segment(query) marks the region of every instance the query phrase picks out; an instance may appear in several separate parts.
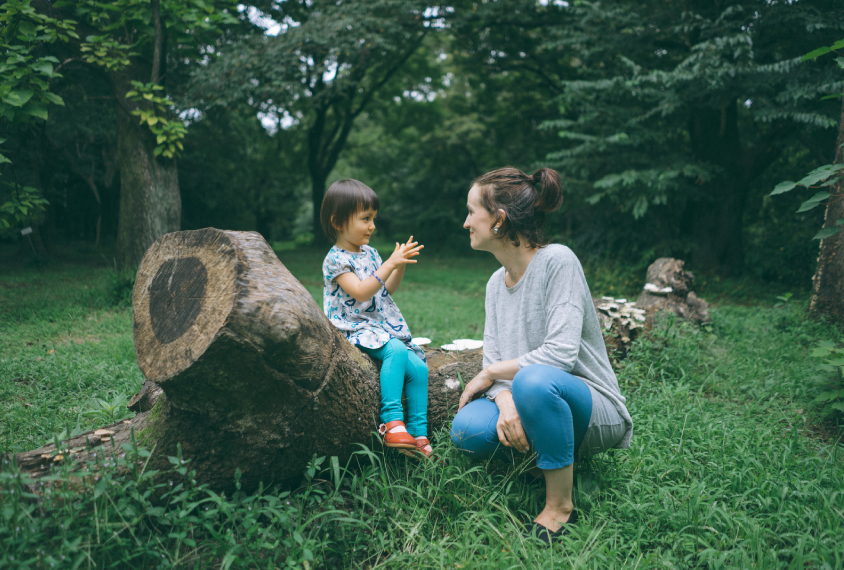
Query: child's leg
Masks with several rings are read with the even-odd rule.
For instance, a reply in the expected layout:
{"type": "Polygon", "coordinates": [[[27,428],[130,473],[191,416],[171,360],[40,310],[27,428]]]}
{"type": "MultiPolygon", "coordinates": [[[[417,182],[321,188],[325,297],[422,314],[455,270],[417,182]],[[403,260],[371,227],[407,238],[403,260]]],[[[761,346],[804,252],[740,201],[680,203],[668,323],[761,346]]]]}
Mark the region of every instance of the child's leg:
{"type": "Polygon", "coordinates": [[[404,383],[405,372],[407,365],[408,349],[404,343],[397,339],[391,339],[388,343],[378,349],[360,348],[375,358],[382,361],[380,376],[381,400],[381,422],[386,423],[404,418],[401,402],[402,390],[404,383]]]}
{"type": "Polygon", "coordinates": [[[408,416],[407,429],[412,436],[427,436],[427,412],[428,390],[428,367],[412,350],[405,348],[408,355],[406,373],[405,393],[408,406],[408,416]]]}

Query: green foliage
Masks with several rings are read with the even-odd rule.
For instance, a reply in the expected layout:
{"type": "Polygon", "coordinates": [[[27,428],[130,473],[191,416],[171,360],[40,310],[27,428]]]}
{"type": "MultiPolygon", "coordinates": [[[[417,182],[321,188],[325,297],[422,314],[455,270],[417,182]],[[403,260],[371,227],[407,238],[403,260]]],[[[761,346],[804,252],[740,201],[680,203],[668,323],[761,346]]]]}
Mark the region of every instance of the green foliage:
{"type": "Polygon", "coordinates": [[[48,202],[42,195],[38,189],[28,186],[20,186],[10,183],[3,183],[0,190],[0,235],[9,230],[32,220],[40,213],[44,212],[48,202]]]}
{"type": "MultiPolygon", "coordinates": [[[[389,82],[405,79],[400,70],[422,45],[431,28],[424,13],[428,5],[418,0],[379,0],[363,3],[316,1],[271,3],[257,14],[269,16],[281,26],[280,33],[274,36],[256,34],[226,46],[214,54],[210,65],[198,68],[193,75],[193,94],[202,109],[248,105],[265,118],[276,122],[276,137],[298,156],[298,163],[306,166],[312,189],[311,199],[313,211],[318,212],[329,176],[337,164],[356,120],[389,82]]],[[[311,230],[322,243],[322,233],[316,216],[312,216],[311,230]]]]}
{"type": "Polygon", "coordinates": [[[167,99],[156,94],[157,91],[163,91],[163,87],[153,83],[144,83],[137,81],[131,81],[132,86],[136,89],[127,92],[125,96],[127,100],[135,102],[147,102],[152,105],[152,109],[140,107],[133,110],[132,114],[139,117],[141,125],[146,125],[156,138],[155,156],[161,155],[167,158],[173,158],[178,155],[178,151],[184,149],[182,142],[186,134],[186,129],[184,123],[176,117],[168,117],[168,113],[172,108],[172,102],[167,99]]]}
{"type": "Polygon", "coordinates": [[[281,133],[274,137],[267,133],[256,116],[243,108],[210,110],[189,125],[184,143],[185,149],[179,161],[180,189],[182,200],[182,228],[191,229],[211,226],[237,230],[256,230],[271,242],[297,239],[297,234],[310,232],[310,216],[301,210],[309,193],[307,174],[302,168],[298,137],[288,137],[281,133]],[[299,223],[304,216],[304,224],[299,223]]]}
{"type": "MultiPolygon", "coordinates": [[[[812,188],[831,187],[832,192],[822,191],[817,193],[811,198],[803,203],[797,211],[798,213],[810,210],[830,199],[844,199],[840,193],[835,193],[834,188],[844,183],[844,164],[826,164],[815,169],[798,182],[785,181],[778,184],[770,195],[778,195],[792,190],[798,186],[806,188],[812,188]]],[[[805,55],[802,60],[812,60],[831,52],[844,48],[844,39],[830,46],[819,48],[805,55]]],[[[825,239],[839,232],[844,224],[844,217],[833,222],[833,225],[822,229],[812,239],[825,239]]],[[[839,68],[844,69],[844,57],[836,60],[839,68]]],[[[837,96],[841,96],[840,92],[837,96]]]]}
{"type": "Polygon", "coordinates": [[[82,415],[87,416],[91,422],[97,425],[109,425],[135,414],[126,408],[129,399],[127,395],[121,393],[116,395],[109,401],[99,398],[93,398],[88,408],[82,411],[82,415]]]}
{"type": "MultiPolygon", "coordinates": [[[[83,60],[112,73],[124,72],[133,65],[132,60],[147,52],[155,39],[155,25],[152,3],[129,0],[105,3],[91,0],[84,2],[57,2],[57,7],[73,11],[80,20],[100,31],[99,35],[89,35],[79,48],[83,60]]],[[[239,21],[228,11],[236,9],[236,2],[225,0],[203,2],[161,2],[160,15],[164,31],[185,55],[223,33],[224,28],[239,21]]],[[[122,95],[130,103],[131,113],[139,118],[139,122],[150,130],[156,140],[155,155],[170,158],[178,156],[186,132],[184,124],[175,115],[173,102],[159,93],[164,87],[156,83],[131,80],[133,89],[122,95]]]]}
{"type": "MultiPolygon", "coordinates": [[[[0,49],[5,61],[0,64],[0,117],[12,124],[26,123],[35,118],[47,120],[48,116],[47,108],[50,104],[63,105],[62,98],[50,91],[50,80],[61,76],[54,67],[59,61],[55,56],[43,54],[43,45],[58,42],[68,42],[70,38],[77,38],[74,20],[56,19],[37,12],[29,0],[10,0],[0,6],[0,27],[3,31],[0,49]]],[[[0,162],[4,162],[1,154],[0,162]]]]}
{"type": "Polygon", "coordinates": [[[288,492],[262,492],[249,497],[240,492],[228,498],[195,483],[189,460],[180,456],[170,457],[171,468],[163,473],[147,468],[151,451],[138,446],[133,438],[115,458],[99,456],[87,463],[85,469],[72,475],[60,462],[54,474],[39,481],[39,494],[31,493],[29,486],[35,483],[6,460],[0,471],[0,540],[5,546],[0,556],[0,563],[5,568],[95,565],[128,565],[137,568],[183,567],[187,564],[216,561],[223,568],[264,567],[308,567],[308,562],[320,566],[322,551],[329,542],[317,534],[318,524],[342,518],[331,511],[305,519],[302,511],[321,507],[324,500],[319,488],[308,498],[292,501],[288,492]],[[118,476],[117,470],[124,470],[128,475],[118,476]]]}
{"type": "Polygon", "coordinates": [[[130,65],[130,61],[129,56],[138,54],[130,52],[131,46],[121,44],[114,39],[108,36],[87,36],[87,41],[81,44],[80,49],[84,61],[104,68],[108,71],[115,72],[120,71],[130,65]]]}
{"type": "Polygon", "coordinates": [[[816,382],[820,392],[813,401],[819,405],[820,411],[823,416],[832,421],[841,420],[844,416],[844,348],[836,347],[835,341],[820,341],[811,353],[812,357],[816,358],[821,362],[815,366],[817,374],[811,378],[816,382]]]}
{"type": "Polygon", "coordinates": [[[567,189],[599,207],[606,222],[617,222],[620,212],[647,223],[624,225],[638,232],[637,238],[670,254],[694,259],[698,265],[738,270],[744,258],[742,234],[750,221],[744,209],[756,210],[765,193],[763,173],[774,164],[801,152],[806,138],[829,137],[837,111],[836,106],[818,99],[840,89],[841,82],[830,78],[827,62],[800,63],[800,57],[811,47],[841,33],[840,6],[825,0],[795,3],[723,2],[640,2],[616,1],[571,4],[566,22],[547,35],[547,46],[570,52],[569,77],[562,82],[564,93],[558,98],[559,116],[542,124],[560,135],[559,149],[547,156],[562,172],[567,189]],[[677,250],[676,242],[683,242],[687,251],[677,250]],[[799,27],[802,33],[782,32],[799,27]]]}

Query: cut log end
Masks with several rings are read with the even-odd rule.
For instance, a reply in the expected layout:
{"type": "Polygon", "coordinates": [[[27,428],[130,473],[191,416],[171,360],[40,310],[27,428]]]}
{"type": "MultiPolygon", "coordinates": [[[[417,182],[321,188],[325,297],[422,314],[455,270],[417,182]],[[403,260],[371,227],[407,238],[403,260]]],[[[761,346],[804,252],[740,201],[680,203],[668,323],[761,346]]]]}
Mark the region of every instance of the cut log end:
{"type": "Polygon", "coordinates": [[[156,241],[145,256],[139,268],[133,292],[134,340],[139,365],[146,378],[159,383],[166,381],[192,365],[206,350],[226,321],[233,307],[238,263],[235,247],[226,232],[210,228],[204,230],[169,233],[168,239],[156,241]]]}

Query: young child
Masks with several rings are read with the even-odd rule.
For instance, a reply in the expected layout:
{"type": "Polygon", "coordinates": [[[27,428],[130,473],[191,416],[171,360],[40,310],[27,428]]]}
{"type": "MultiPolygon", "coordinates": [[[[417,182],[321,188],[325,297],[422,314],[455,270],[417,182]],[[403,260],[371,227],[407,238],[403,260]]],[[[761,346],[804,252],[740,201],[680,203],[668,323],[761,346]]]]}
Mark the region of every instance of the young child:
{"type": "Polygon", "coordinates": [[[427,418],[428,372],[424,352],[414,344],[407,324],[391,295],[400,285],[406,264],[417,262],[413,259],[423,247],[410,239],[404,244],[398,244],[389,259],[383,264],[377,251],[367,245],[375,227],[374,223],[379,207],[379,199],[372,189],[357,180],[347,179],[333,183],[327,190],[321,206],[320,219],[323,230],[334,244],[323,261],[324,289],[324,310],[331,323],[364,352],[382,361],[380,377],[381,404],[379,433],[383,436],[386,445],[411,456],[418,452],[427,457],[433,453],[427,435],[427,418]],[[406,394],[408,409],[408,423],[404,425],[401,401],[403,387],[406,394]]]}

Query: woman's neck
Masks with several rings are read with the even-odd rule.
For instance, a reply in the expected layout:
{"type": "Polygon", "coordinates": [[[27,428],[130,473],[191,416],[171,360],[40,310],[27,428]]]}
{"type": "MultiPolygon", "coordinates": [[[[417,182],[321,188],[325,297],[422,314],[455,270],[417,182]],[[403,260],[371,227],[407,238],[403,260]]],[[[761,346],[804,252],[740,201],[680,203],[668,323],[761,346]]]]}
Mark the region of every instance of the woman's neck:
{"type": "MultiPolygon", "coordinates": [[[[526,245],[521,245],[517,247],[510,244],[501,244],[501,248],[493,252],[494,256],[502,265],[505,269],[505,283],[508,287],[512,287],[520,281],[526,271],[531,260],[538,250],[538,248],[531,248],[526,245]]],[[[525,244],[524,239],[521,244],[525,244]]]]}

